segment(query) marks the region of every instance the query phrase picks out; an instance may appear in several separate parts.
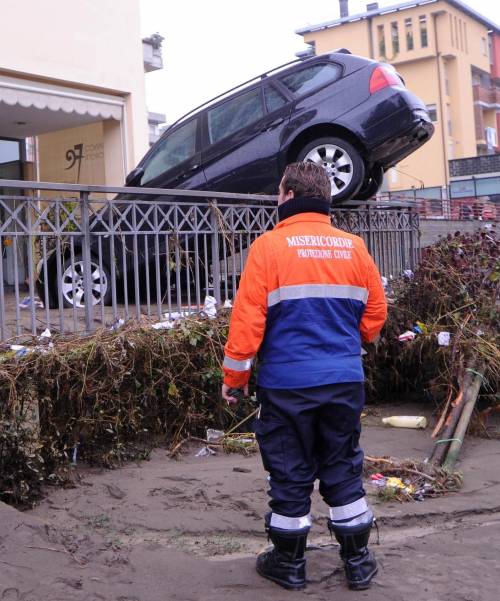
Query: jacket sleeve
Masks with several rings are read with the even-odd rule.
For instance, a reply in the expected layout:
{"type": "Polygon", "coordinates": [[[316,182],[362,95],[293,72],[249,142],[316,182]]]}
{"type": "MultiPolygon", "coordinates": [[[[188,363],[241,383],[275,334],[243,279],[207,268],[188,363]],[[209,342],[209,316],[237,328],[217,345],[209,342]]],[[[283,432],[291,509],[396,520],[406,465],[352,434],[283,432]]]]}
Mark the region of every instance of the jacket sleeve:
{"type": "Polygon", "coordinates": [[[380,274],[377,267],[368,251],[366,249],[367,279],[368,298],[360,324],[360,331],[363,342],[370,342],[374,341],[380,332],[385,322],[387,315],[387,304],[380,274]]]}
{"type": "Polygon", "coordinates": [[[224,372],[224,384],[234,388],[240,388],[246,385],[250,377],[252,362],[263,340],[266,322],[267,306],[267,259],[260,237],[252,244],[242,276],[232,312],[228,338],[225,348],[225,354],[223,366],[224,372]]]}

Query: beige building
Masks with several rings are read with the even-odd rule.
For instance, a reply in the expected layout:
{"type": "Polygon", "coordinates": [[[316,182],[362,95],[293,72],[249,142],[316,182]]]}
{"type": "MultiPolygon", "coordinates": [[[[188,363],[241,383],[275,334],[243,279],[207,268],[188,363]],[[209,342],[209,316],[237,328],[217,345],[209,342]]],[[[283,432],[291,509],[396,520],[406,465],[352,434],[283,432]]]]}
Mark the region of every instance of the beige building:
{"type": "Polygon", "coordinates": [[[75,183],[122,185],[126,175],[137,163],[149,147],[148,121],[145,97],[145,71],[161,67],[161,36],[141,39],[139,0],[82,0],[78,2],[25,0],[2,0],[2,34],[0,38],[0,178],[29,179],[75,183]]]}
{"type": "MultiPolygon", "coordinates": [[[[319,55],[344,46],[354,53],[393,64],[405,81],[406,86],[424,101],[434,122],[435,134],[431,140],[388,172],[385,185],[388,190],[407,190],[413,188],[433,188],[436,195],[440,187],[448,185],[450,180],[448,161],[494,151],[498,141],[496,113],[500,113],[500,100],[488,93],[488,102],[480,102],[487,95],[479,90],[482,80],[491,84],[490,74],[494,60],[491,49],[493,40],[500,31],[498,26],[469,8],[464,2],[457,0],[427,0],[401,3],[390,7],[379,8],[377,3],[368,4],[366,13],[354,15],[344,14],[340,19],[297,30],[319,55]]],[[[345,12],[347,3],[343,0],[340,4],[345,12]]]]}

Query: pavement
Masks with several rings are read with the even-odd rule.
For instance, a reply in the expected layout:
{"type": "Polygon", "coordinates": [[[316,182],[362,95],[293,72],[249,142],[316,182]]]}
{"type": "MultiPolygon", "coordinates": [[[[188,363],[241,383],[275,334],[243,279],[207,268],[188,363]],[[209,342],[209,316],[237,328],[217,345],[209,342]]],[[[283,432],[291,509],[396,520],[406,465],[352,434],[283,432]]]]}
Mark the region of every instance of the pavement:
{"type": "MultiPolygon", "coordinates": [[[[379,522],[380,540],[373,534],[371,544],[379,563],[379,573],[369,591],[353,593],[346,588],[336,542],[331,540],[326,528],[326,508],[316,490],[313,496],[313,523],[307,555],[309,584],[304,592],[291,593],[259,577],[254,570],[255,555],[268,545],[263,530],[262,517],[266,510],[266,476],[258,455],[221,454],[199,458],[194,456],[199,447],[188,447],[179,460],[169,459],[164,450],[155,450],[149,461],[129,464],[117,470],[104,470],[82,466],[77,469],[75,488],[52,490],[36,508],[24,513],[0,504],[0,599],[17,601],[102,600],[117,601],[198,600],[202,601],[307,599],[344,601],[356,598],[374,601],[498,601],[500,594],[500,441],[467,437],[458,468],[464,473],[464,486],[459,492],[421,502],[384,502],[376,496],[376,488],[367,485],[369,499],[379,522]]],[[[429,455],[433,443],[429,430],[413,430],[382,427],[379,420],[383,415],[409,413],[414,407],[385,407],[365,419],[362,440],[367,455],[420,460],[429,455]]]]}

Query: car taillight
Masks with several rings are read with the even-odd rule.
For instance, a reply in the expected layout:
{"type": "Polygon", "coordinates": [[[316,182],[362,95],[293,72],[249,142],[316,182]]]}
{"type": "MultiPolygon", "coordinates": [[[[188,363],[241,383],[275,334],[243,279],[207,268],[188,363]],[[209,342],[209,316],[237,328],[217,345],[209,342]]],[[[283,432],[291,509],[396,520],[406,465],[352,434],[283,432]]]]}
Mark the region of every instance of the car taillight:
{"type": "Polygon", "coordinates": [[[378,66],[372,73],[370,80],[370,95],[380,90],[390,86],[401,86],[403,85],[402,81],[395,71],[393,71],[390,67],[384,66],[378,66]]]}

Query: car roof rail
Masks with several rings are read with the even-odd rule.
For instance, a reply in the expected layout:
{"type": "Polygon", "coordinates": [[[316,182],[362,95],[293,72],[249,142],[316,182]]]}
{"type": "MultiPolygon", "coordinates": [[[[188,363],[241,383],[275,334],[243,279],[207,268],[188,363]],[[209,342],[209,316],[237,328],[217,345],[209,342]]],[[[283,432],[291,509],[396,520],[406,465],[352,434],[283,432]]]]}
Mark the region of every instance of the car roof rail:
{"type": "MultiPolygon", "coordinates": [[[[303,63],[305,60],[297,58],[272,69],[260,75],[254,77],[222,93],[199,105],[180,117],[174,122],[163,132],[162,137],[175,126],[188,117],[194,114],[201,109],[220,99],[228,94],[259,80],[263,80],[271,74],[295,63],[303,63]]],[[[313,58],[318,58],[314,56],[313,58]]]]}

